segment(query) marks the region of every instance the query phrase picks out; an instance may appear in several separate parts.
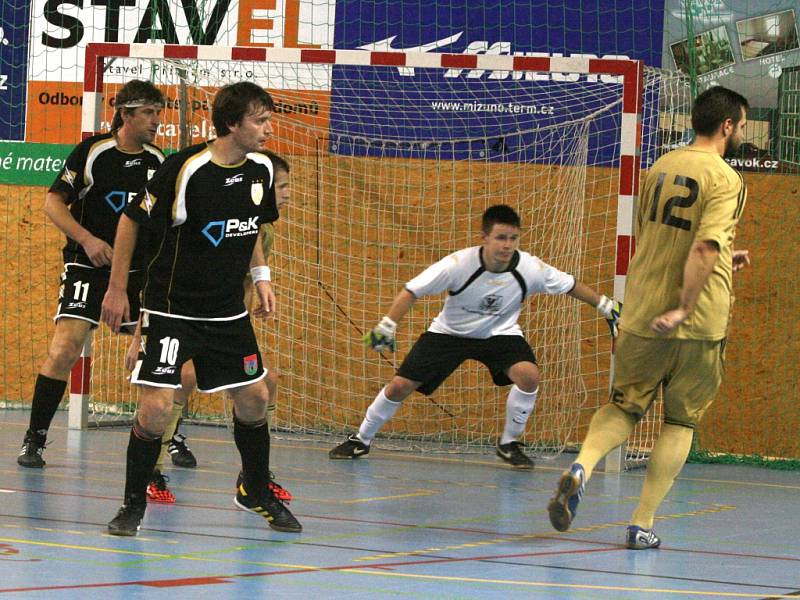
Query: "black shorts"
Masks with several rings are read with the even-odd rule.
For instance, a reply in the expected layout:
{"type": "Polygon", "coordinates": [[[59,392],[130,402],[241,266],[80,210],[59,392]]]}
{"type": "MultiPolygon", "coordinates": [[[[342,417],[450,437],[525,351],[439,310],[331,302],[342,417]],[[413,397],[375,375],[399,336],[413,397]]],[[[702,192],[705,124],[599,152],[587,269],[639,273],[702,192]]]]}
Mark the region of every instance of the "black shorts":
{"type": "MultiPolygon", "coordinates": [[[[88,321],[95,327],[99,324],[101,310],[103,299],[108,287],[110,272],[104,269],[100,269],[73,263],[65,265],[64,271],[61,276],[62,282],[59,292],[59,302],[54,321],[66,317],[88,321]]],[[[130,310],[130,320],[122,322],[122,326],[136,326],[139,317],[140,303],[141,275],[139,273],[130,273],[127,291],[130,310]]]]}
{"type": "Polygon", "coordinates": [[[425,331],[418,339],[398,369],[396,374],[411,380],[423,382],[417,391],[427,395],[432,394],[464,361],[471,359],[481,362],[489,369],[494,383],[500,387],[512,384],[506,373],[509,368],[518,362],[530,362],[536,364],[535,354],[523,336],[514,335],[495,336],[485,339],[465,338],[425,331]]]}
{"type": "Polygon", "coordinates": [[[197,379],[197,390],[207,393],[247,385],[262,379],[266,374],[249,316],[227,321],[205,321],[174,318],[145,312],[142,321],[142,336],[144,349],[140,355],[131,377],[132,383],[168,388],[180,388],[181,365],[188,360],[193,360],[197,379]]]}

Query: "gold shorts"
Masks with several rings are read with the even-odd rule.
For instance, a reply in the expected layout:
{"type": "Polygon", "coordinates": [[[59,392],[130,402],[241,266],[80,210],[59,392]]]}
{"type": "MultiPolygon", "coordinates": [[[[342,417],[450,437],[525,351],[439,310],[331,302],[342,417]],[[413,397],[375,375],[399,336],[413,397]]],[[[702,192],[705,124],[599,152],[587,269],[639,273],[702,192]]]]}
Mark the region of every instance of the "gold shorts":
{"type": "Polygon", "coordinates": [[[622,331],[616,343],[614,379],[610,398],[617,406],[640,420],[657,397],[659,389],[663,389],[664,422],[672,424],[695,428],[714,399],[721,383],[724,370],[725,339],[713,341],[701,340],[646,338],[622,331]]]}

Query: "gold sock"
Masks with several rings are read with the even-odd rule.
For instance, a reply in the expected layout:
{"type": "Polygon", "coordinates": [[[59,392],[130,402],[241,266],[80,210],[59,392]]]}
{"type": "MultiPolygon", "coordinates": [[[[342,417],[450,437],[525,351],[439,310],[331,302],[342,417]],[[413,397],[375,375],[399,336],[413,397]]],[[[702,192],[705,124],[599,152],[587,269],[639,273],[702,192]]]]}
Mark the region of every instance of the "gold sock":
{"type": "Polygon", "coordinates": [[[161,449],[155,468],[163,473],[165,459],[168,453],[168,446],[171,441],[179,420],[182,416],[183,406],[173,403],[170,419],[167,424],[162,439],[161,449]]]}
{"type": "Polygon", "coordinates": [[[647,529],[652,528],[656,511],[674,483],[674,479],[682,469],[691,448],[693,430],[682,426],[667,424],[663,424],[660,434],[649,457],[646,476],[639,503],[632,516],[631,524],[647,529]]]}
{"type": "Polygon", "coordinates": [[[636,419],[613,404],[606,404],[595,413],[591,421],[589,429],[578,456],[575,462],[579,463],[584,467],[586,482],[590,478],[594,468],[601,459],[612,450],[626,441],[636,425],[636,419]]]}

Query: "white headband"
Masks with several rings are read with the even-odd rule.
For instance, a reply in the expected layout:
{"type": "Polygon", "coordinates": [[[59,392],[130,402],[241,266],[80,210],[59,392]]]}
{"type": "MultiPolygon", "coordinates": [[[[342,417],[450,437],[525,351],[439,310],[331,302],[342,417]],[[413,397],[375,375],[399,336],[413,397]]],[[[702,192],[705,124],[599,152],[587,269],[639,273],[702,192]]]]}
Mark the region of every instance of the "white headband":
{"type": "Polygon", "coordinates": [[[153,102],[149,100],[142,98],[128,101],[123,104],[118,104],[114,106],[117,108],[134,108],[141,107],[147,105],[153,105],[162,108],[165,106],[162,102],[153,102]]]}

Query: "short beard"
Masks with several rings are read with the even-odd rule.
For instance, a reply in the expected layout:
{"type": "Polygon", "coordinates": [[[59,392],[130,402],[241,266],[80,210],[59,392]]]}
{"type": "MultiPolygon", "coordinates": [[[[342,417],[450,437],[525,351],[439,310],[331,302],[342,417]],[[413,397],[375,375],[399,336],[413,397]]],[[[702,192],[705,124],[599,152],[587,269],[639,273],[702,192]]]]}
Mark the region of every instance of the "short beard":
{"type": "Polygon", "coordinates": [[[734,138],[733,134],[725,141],[725,150],[724,155],[728,155],[736,153],[739,149],[741,145],[739,141],[734,138]]]}

